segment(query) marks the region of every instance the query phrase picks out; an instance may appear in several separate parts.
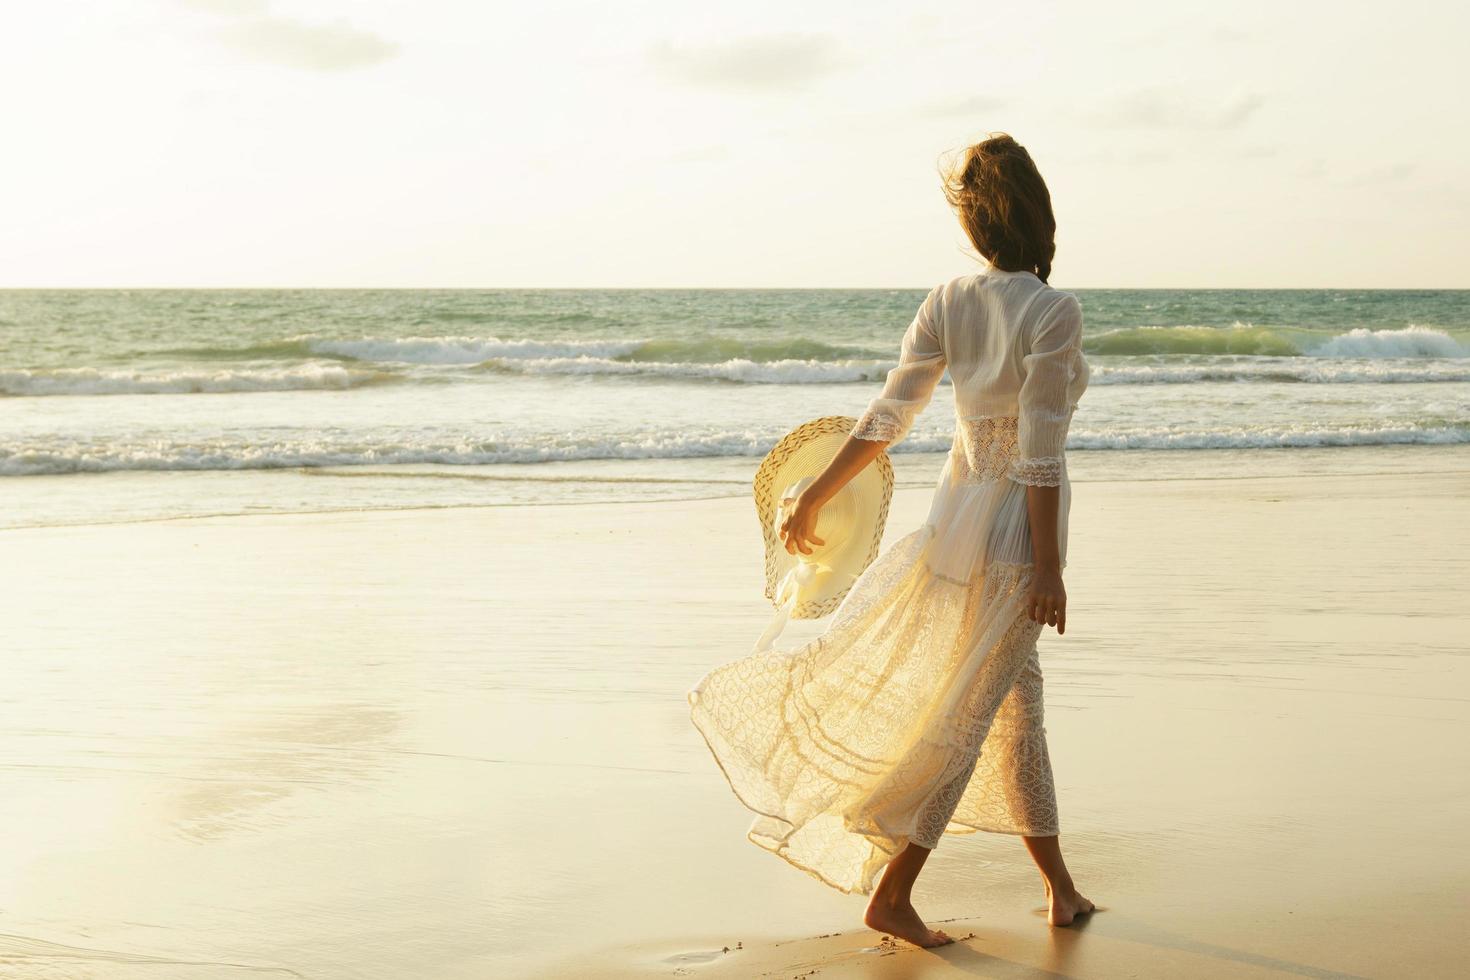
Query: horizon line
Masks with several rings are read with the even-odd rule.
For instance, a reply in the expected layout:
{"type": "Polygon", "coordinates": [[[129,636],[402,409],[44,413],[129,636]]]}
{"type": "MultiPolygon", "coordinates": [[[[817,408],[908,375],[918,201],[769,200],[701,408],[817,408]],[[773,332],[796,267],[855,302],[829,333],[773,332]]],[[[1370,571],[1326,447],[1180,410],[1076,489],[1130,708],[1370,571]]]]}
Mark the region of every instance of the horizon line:
{"type": "MultiPolygon", "coordinates": [[[[188,291],[211,292],[240,291],[348,291],[573,292],[577,291],[626,292],[721,291],[725,292],[832,291],[855,292],[923,291],[934,288],[932,283],[918,286],[893,285],[861,286],[826,285],[814,286],[683,286],[531,285],[350,285],[24,285],[0,285],[0,292],[43,291],[188,291]]],[[[1048,283],[1059,290],[1195,291],[1470,291],[1470,286],[1361,286],[1339,285],[1277,286],[1088,286],[1078,285],[1058,286],[1048,283]]]]}

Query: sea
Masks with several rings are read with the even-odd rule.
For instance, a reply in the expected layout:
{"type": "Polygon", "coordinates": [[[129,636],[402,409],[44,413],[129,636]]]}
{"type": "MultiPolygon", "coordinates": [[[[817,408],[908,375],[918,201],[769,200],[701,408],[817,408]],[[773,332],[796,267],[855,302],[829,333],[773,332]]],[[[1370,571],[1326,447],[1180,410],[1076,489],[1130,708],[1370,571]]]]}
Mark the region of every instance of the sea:
{"type": "MultiPolygon", "coordinates": [[[[219,515],[674,499],[747,494],[759,460],[787,430],[818,415],[860,415],[897,359],[899,340],[929,288],[908,289],[694,290],[0,290],[0,527],[105,523],[219,515]]],[[[1172,290],[1078,289],[1092,380],[1073,420],[1067,451],[1073,481],[1226,478],[1441,469],[1465,464],[1470,436],[1470,290],[1172,290]]],[[[892,450],[899,486],[932,485],[950,445],[954,422],[947,377],[909,436],[892,450]]]]}

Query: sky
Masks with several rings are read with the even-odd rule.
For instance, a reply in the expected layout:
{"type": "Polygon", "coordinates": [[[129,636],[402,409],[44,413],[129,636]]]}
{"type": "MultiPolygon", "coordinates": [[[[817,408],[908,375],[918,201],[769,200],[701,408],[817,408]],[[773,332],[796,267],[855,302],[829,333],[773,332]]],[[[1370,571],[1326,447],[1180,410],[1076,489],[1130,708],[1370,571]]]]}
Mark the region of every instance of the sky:
{"type": "Polygon", "coordinates": [[[1060,288],[1470,288],[1469,12],[1459,2],[1193,2],[957,4],[953,2],[502,2],[498,0],[92,0],[86,3],[6,3],[0,17],[0,287],[927,287],[980,265],[940,192],[939,168],[948,156],[993,132],[1008,132],[1028,148],[1048,183],[1059,225],[1052,283],[1060,288]]]}

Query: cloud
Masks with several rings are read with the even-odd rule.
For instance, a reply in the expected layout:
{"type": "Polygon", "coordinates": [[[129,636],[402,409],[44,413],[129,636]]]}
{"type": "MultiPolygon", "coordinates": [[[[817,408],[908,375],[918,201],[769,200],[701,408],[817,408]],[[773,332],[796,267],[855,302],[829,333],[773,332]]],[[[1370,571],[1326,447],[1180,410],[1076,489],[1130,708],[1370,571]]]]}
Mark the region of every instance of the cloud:
{"type": "Polygon", "coordinates": [[[1264,97],[1256,93],[1244,92],[1212,104],[1193,100],[1175,90],[1148,88],[1124,94],[1103,105],[1094,118],[1107,124],[1140,128],[1171,129],[1230,129],[1238,127],[1266,103],[1264,97]]]}
{"type": "Polygon", "coordinates": [[[1316,158],[1296,168],[1296,176],[1305,180],[1313,180],[1327,176],[1328,169],[1324,160],[1320,158],[1316,158]]]}
{"type": "Polygon", "coordinates": [[[1297,166],[1294,170],[1296,177],[1305,180],[1329,179],[1332,183],[1350,187],[1380,187],[1398,184],[1412,176],[1417,169],[1415,164],[1406,162],[1383,165],[1360,171],[1351,175],[1345,175],[1340,167],[1329,167],[1327,161],[1318,157],[1297,166]]]}
{"type": "Polygon", "coordinates": [[[1136,167],[1164,163],[1174,159],[1174,152],[1165,149],[1144,147],[1132,148],[1120,148],[1107,147],[1083,154],[1080,158],[1090,164],[1111,166],[1136,167]]]}
{"type": "Polygon", "coordinates": [[[1378,167],[1362,172],[1346,181],[1349,186],[1360,186],[1393,183],[1404,180],[1413,174],[1415,168],[1414,164],[1404,162],[1378,167]]]}
{"type": "Polygon", "coordinates": [[[215,13],[234,15],[263,15],[267,12],[268,0],[180,0],[184,5],[215,13]]]}
{"type": "Polygon", "coordinates": [[[701,163],[727,159],[731,156],[730,147],[723,145],[708,145],[697,147],[692,147],[679,150],[670,154],[667,159],[673,162],[684,163],[701,163]]]}
{"type": "Polygon", "coordinates": [[[399,52],[399,45],[370,32],[356,29],[340,20],[328,25],[313,25],[278,17],[262,17],[251,19],[225,29],[220,33],[224,40],[238,50],[259,60],[288,67],[328,71],[366,67],[389,60],[399,52]]]}
{"type": "Polygon", "coordinates": [[[1241,43],[1251,39],[1252,35],[1248,32],[1229,25],[1216,25],[1205,34],[1208,39],[1221,44],[1241,43]]]}
{"type": "Polygon", "coordinates": [[[920,107],[918,111],[920,115],[931,117],[942,117],[982,115],[996,111],[1007,104],[1007,100],[998,97],[979,95],[936,102],[920,107]]]}
{"type": "Polygon", "coordinates": [[[389,60],[399,52],[399,45],[371,32],[357,29],[341,19],[321,26],[269,14],[269,0],[180,0],[186,6],[231,18],[232,23],[218,31],[218,36],[233,48],[259,61],[295,68],[323,71],[335,71],[366,67],[389,60]]]}
{"type": "Polygon", "coordinates": [[[650,64],[666,75],[681,82],[716,88],[773,91],[797,89],[845,67],[848,63],[837,43],[826,35],[775,35],[747,38],[700,46],[676,46],[667,41],[658,42],[648,50],[650,64]]]}

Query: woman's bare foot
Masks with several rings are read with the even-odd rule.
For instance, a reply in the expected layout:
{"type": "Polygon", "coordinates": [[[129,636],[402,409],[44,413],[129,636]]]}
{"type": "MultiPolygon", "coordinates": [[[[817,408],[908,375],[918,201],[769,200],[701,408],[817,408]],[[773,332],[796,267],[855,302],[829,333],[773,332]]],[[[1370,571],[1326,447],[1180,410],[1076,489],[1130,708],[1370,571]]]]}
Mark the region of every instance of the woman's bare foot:
{"type": "Polygon", "coordinates": [[[875,893],[864,915],[864,923],[876,931],[892,935],[924,948],[931,948],[953,943],[954,939],[942,931],[928,929],[910,902],[890,903],[875,893]]]}
{"type": "Polygon", "coordinates": [[[1054,926],[1069,926],[1077,916],[1093,912],[1095,908],[1095,904],[1073,889],[1064,892],[1052,889],[1048,882],[1046,886],[1049,910],[1048,923],[1054,926]]]}

